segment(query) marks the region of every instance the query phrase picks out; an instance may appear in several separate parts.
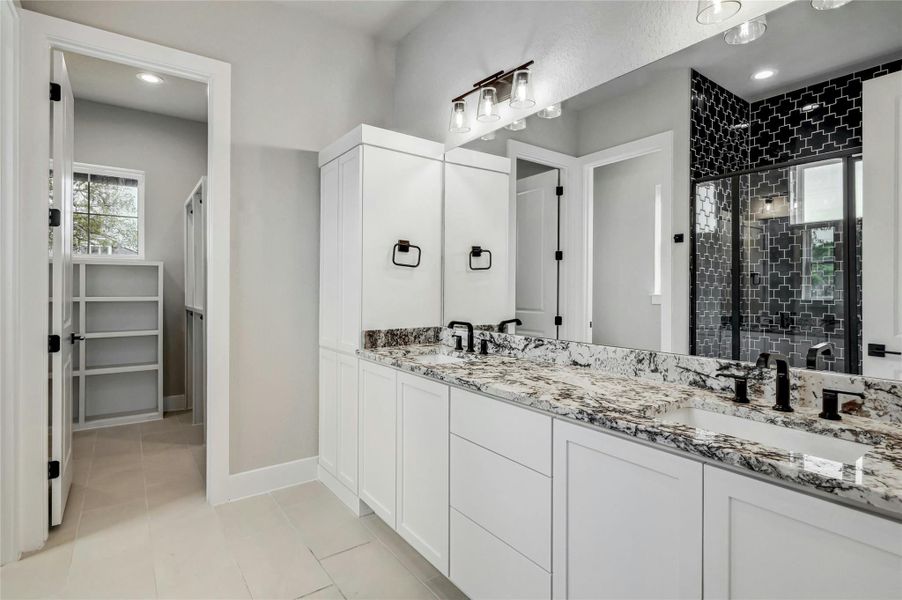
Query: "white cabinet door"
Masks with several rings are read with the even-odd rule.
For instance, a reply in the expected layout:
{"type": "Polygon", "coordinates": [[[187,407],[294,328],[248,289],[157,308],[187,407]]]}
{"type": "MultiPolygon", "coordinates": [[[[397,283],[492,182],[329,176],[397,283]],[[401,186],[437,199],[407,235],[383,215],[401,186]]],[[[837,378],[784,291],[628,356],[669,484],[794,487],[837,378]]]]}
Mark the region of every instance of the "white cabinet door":
{"type": "Polygon", "coordinates": [[[363,230],[362,265],[362,330],[434,326],[442,320],[441,310],[442,162],[373,146],[365,146],[363,152],[364,161],[362,194],[363,230]],[[421,249],[396,254],[396,261],[412,265],[419,259],[419,267],[399,266],[392,263],[393,249],[399,240],[406,240],[421,249]]]}
{"type": "Polygon", "coordinates": [[[334,349],[338,347],[339,312],[340,242],[339,220],[340,198],[340,185],[338,159],[322,166],[320,189],[321,197],[320,216],[321,220],[320,231],[320,273],[319,277],[320,295],[319,310],[320,308],[319,336],[321,345],[334,349]]]}
{"type": "Polygon", "coordinates": [[[353,492],[357,494],[358,452],[358,361],[356,357],[337,353],[337,391],[336,395],[337,405],[337,458],[336,475],[341,482],[353,492]]]}
{"type": "Polygon", "coordinates": [[[449,386],[405,373],[399,373],[397,377],[397,473],[397,532],[443,574],[448,575],[449,527],[449,386]]]}
{"type": "Polygon", "coordinates": [[[361,219],[361,179],[362,175],[361,160],[362,147],[357,147],[338,158],[340,189],[339,212],[339,246],[336,251],[339,258],[338,287],[336,301],[338,308],[337,346],[339,350],[352,353],[358,350],[361,332],[360,321],[361,299],[361,246],[362,242],[361,219]]]}
{"type": "Polygon", "coordinates": [[[337,354],[333,351],[321,348],[319,352],[319,464],[332,475],[336,474],[338,451],[337,429],[338,409],[337,387],[338,367],[337,354]]]}
{"type": "Polygon", "coordinates": [[[656,598],[700,598],[702,573],[702,464],[580,426],[554,421],[553,538],[554,598],[656,598]]]}
{"type": "Polygon", "coordinates": [[[706,598],[830,599],[835,598],[902,598],[902,524],[706,465],[704,481],[704,586],[706,598]]]}
{"type": "Polygon", "coordinates": [[[394,369],[360,360],[359,377],[360,443],[359,454],[359,496],[370,508],[392,528],[396,528],[396,389],[397,373],[394,369]]]}

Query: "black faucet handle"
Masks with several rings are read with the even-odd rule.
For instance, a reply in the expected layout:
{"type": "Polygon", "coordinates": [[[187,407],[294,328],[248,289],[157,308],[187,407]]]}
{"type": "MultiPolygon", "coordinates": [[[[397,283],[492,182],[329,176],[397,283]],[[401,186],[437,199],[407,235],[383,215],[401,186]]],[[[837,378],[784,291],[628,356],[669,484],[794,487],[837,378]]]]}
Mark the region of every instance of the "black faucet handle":
{"type": "Polygon", "coordinates": [[[839,409],[839,394],[856,396],[864,400],[865,396],[862,392],[857,392],[824,388],[822,391],[822,412],[818,414],[820,418],[831,420],[840,420],[839,409]]]}
{"type": "Polygon", "coordinates": [[[748,392],[748,375],[738,374],[721,373],[716,375],[719,377],[734,379],[734,397],[733,401],[737,403],[749,403],[748,392]]]}
{"type": "Polygon", "coordinates": [[[458,351],[463,351],[462,340],[462,336],[460,335],[455,334],[453,337],[455,341],[455,350],[458,351]]]}

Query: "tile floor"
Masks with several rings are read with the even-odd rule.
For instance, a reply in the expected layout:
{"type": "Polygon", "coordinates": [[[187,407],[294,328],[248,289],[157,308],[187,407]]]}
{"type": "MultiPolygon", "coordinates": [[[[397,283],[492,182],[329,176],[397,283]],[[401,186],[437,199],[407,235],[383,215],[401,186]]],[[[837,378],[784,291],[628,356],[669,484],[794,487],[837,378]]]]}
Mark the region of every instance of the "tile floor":
{"type": "Polygon", "coordinates": [[[46,547],[0,570],[0,598],[29,598],[265,598],[458,599],[466,597],[375,515],[358,519],[318,481],[215,507],[206,504],[203,491],[204,455],[202,428],[191,425],[191,413],[178,413],[159,421],[76,433],[74,442],[75,468],[74,481],[63,525],[53,529],[46,547]]]}

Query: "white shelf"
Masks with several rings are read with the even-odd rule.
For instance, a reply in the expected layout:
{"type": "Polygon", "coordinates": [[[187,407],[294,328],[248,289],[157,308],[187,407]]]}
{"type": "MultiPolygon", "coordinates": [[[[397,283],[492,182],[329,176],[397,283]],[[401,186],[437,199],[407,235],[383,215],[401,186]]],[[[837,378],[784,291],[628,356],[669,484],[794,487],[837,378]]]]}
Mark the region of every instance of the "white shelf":
{"type": "Polygon", "coordinates": [[[72,374],[79,376],[83,375],[86,376],[101,375],[136,372],[156,370],[160,368],[160,363],[141,363],[143,364],[120,365],[116,365],[89,367],[81,371],[77,371],[72,374]]]}
{"type": "Polygon", "coordinates": [[[155,330],[128,330],[118,331],[96,332],[87,333],[83,334],[86,339],[111,338],[134,337],[161,335],[161,330],[157,329],[155,330]]]}
{"type": "Polygon", "coordinates": [[[129,296],[107,297],[99,296],[101,297],[94,296],[96,297],[83,297],[73,298],[73,301],[96,302],[155,302],[161,300],[156,296],[129,296]]]}

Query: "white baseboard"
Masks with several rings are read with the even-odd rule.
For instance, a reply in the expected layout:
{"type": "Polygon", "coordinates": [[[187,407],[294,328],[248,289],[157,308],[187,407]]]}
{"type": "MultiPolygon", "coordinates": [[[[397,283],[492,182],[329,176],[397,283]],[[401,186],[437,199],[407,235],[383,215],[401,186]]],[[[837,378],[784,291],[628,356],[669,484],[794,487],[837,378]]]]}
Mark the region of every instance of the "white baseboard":
{"type": "Polygon", "coordinates": [[[317,480],[317,457],[310,457],[230,475],[228,479],[227,495],[226,502],[266,493],[282,488],[317,480]]]}
{"type": "Polygon", "coordinates": [[[317,464],[317,471],[319,480],[337,497],[345,504],[349,507],[354,514],[359,517],[364,516],[373,512],[352,490],[350,490],[331,474],[317,464]]]}
{"type": "Polygon", "coordinates": [[[186,402],[186,398],[184,394],[165,396],[163,400],[164,402],[164,411],[184,410],[188,408],[186,402]]]}

